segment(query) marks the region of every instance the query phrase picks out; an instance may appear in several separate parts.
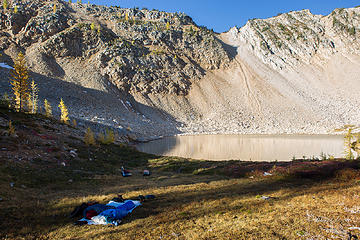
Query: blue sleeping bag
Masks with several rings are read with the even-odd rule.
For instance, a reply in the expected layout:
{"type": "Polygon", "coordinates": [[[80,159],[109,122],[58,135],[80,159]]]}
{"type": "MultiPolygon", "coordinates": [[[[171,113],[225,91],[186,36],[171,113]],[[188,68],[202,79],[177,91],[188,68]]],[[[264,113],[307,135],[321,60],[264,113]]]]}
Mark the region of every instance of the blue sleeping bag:
{"type": "Polygon", "coordinates": [[[126,201],[125,203],[119,206],[114,209],[109,209],[102,212],[98,215],[104,216],[108,219],[117,220],[119,220],[128,215],[136,206],[133,201],[126,201]]]}

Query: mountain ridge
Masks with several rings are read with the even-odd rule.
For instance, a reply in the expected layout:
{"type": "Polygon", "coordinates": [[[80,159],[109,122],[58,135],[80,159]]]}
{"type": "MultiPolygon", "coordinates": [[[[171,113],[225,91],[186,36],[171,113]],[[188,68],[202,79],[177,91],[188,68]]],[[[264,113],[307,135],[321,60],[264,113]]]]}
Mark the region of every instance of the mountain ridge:
{"type": "MultiPolygon", "coordinates": [[[[241,28],[234,27],[227,32],[219,34],[195,24],[191,18],[185,14],[101,6],[53,1],[13,1],[18,7],[18,13],[8,10],[1,9],[0,48],[6,63],[11,64],[18,51],[25,51],[30,69],[50,84],[52,79],[57,79],[55,89],[62,89],[62,80],[87,89],[93,89],[108,99],[99,99],[98,95],[79,94],[85,102],[78,100],[73,104],[69,102],[73,117],[101,123],[120,128],[129,128],[144,135],[168,135],[184,133],[329,133],[333,129],[345,124],[357,124],[360,114],[357,109],[359,96],[360,53],[359,30],[360,8],[337,9],[327,16],[314,15],[308,10],[289,12],[272,18],[251,20],[241,28]]],[[[55,103],[61,95],[55,90],[50,94],[40,86],[41,93],[55,103]]],[[[6,80],[0,83],[1,92],[10,91],[6,80]]],[[[75,96],[61,96],[71,101],[75,96]]]]}

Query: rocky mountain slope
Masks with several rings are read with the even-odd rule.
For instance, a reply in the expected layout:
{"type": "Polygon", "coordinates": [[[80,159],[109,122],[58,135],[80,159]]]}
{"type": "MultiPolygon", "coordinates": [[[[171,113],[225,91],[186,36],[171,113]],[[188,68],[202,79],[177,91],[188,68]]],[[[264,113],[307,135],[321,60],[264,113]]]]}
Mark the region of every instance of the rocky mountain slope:
{"type": "MultiPolygon", "coordinates": [[[[145,135],[168,135],[178,133],[324,133],[344,124],[357,123],[360,116],[359,106],[360,44],[359,38],[360,8],[337,9],[328,16],[313,15],[307,10],[292,12],[264,20],[257,19],[251,20],[242,28],[233,28],[228,32],[219,34],[195,24],[190,17],[182,13],[168,13],[155,10],[125,9],[118,7],[108,7],[59,1],[39,1],[13,0],[8,9],[0,9],[0,49],[2,61],[10,65],[19,51],[25,52],[32,76],[39,84],[41,97],[48,99],[55,105],[62,96],[68,104],[73,117],[121,128],[129,128],[145,135]]],[[[0,88],[2,92],[9,91],[8,69],[0,68],[1,79],[0,88]]]]}

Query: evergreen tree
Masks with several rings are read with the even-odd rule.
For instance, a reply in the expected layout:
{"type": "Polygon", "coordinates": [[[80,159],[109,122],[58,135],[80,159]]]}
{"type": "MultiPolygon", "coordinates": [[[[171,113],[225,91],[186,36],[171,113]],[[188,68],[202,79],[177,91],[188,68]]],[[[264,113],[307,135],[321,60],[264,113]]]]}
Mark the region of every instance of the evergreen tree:
{"type": "Polygon", "coordinates": [[[105,137],[104,133],[102,132],[101,131],[98,135],[98,141],[102,144],[106,144],[105,137]]]}
{"type": "Polygon", "coordinates": [[[85,134],[84,138],[84,142],[87,146],[94,145],[95,145],[95,141],[94,134],[90,128],[91,127],[88,127],[85,134]]]}
{"type": "Polygon", "coordinates": [[[105,140],[106,144],[110,144],[115,142],[115,135],[113,130],[106,129],[106,136],[105,140]]]}
{"type": "Polygon", "coordinates": [[[30,93],[28,99],[28,107],[29,111],[33,114],[37,113],[38,107],[38,90],[37,83],[36,85],[33,79],[30,86],[30,93]]]}
{"type": "Polygon", "coordinates": [[[74,127],[76,128],[77,126],[77,121],[74,119],[72,120],[73,126],[74,127]]]}
{"type": "Polygon", "coordinates": [[[10,136],[15,135],[15,127],[13,125],[11,119],[9,122],[8,135],[10,136]]]}
{"type": "Polygon", "coordinates": [[[8,1],[7,0],[3,0],[3,8],[6,10],[8,7],[8,1]]]}
{"type": "Polygon", "coordinates": [[[60,121],[66,124],[70,123],[69,122],[68,111],[66,105],[65,105],[63,100],[62,97],[58,107],[60,108],[61,114],[60,121]]]}
{"type": "Polygon", "coordinates": [[[17,59],[15,61],[14,69],[11,70],[11,74],[10,81],[15,98],[15,107],[18,111],[22,111],[24,106],[25,105],[29,95],[29,84],[28,80],[29,76],[24,55],[20,52],[18,55],[17,59]]]}
{"type": "Polygon", "coordinates": [[[91,23],[90,28],[93,32],[95,29],[95,24],[93,23],[91,23]]]}
{"type": "Polygon", "coordinates": [[[52,108],[48,101],[47,100],[46,98],[44,101],[44,104],[46,118],[47,117],[49,118],[52,117],[52,108]]]}

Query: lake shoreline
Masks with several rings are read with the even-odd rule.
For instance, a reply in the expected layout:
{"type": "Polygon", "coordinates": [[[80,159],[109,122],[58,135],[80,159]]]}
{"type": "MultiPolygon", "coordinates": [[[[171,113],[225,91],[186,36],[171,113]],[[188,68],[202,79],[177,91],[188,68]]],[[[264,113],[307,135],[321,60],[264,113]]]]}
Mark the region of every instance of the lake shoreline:
{"type": "Polygon", "coordinates": [[[189,158],[198,160],[205,159],[215,161],[231,160],[254,161],[289,161],[293,159],[302,159],[306,158],[313,159],[319,159],[324,158],[324,154],[328,158],[341,158],[343,149],[343,135],[338,134],[334,135],[324,134],[319,135],[313,134],[304,134],[302,135],[296,134],[277,135],[269,134],[264,135],[252,134],[213,135],[202,135],[182,135],[163,137],[156,140],[134,144],[133,146],[140,151],[161,156],[169,156],[189,158]]]}

